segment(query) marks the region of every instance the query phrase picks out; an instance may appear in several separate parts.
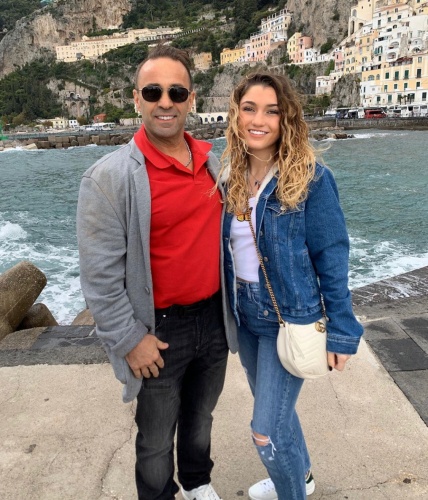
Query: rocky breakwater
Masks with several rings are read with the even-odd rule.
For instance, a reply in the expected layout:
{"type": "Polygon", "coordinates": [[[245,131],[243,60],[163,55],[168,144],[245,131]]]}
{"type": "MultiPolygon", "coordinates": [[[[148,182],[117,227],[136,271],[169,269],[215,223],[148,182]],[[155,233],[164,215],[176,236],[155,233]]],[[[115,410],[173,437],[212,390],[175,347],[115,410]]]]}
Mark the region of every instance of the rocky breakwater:
{"type": "Polygon", "coordinates": [[[224,136],[224,132],[228,124],[211,124],[206,126],[192,129],[189,129],[186,131],[196,139],[203,140],[211,140],[219,138],[224,136]]]}
{"type": "MultiPolygon", "coordinates": [[[[22,261],[0,275],[0,341],[10,334],[21,331],[47,327],[58,326],[58,323],[47,306],[42,303],[34,303],[47,283],[47,279],[44,273],[29,261],[22,261]]],[[[83,310],[76,318],[72,324],[77,325],[88,325],[93,324],[93,319],[88,310],[83,310]]]]}
{"type": "Polygon", "coordinates": [[[317,141],[321,141],[329,139],[344,139],[352,138],[356,137],[352,134],[348,134],[345,132],[336,130],[326,131],[315,130],[310,133],[310,137],[315,140],[317,141]]]}
{"type": "MultiPolygon", "coordinates": [[[[116,130],[111,132],[77,133],[40,134],[14,135],[0,141],[0,151],[19,148],[25,150],[48,149],[61,149],[75,147],[92,145],[107,146],[114,146],[126,144],[132,139],[134,134],[139,129],[134,128],[126,130],[116,130]]],[[[211,140],[224,136],[224,131],[227,124],[210,124],[206,125],[198,126],[191,125],[186,127],[186,131],[196,139],[211,140]]]]}
{"type": "Polygon", "coordinates": [[[0,141],[0,151],[15,148],[20,148],[29,150],[34,149],[62,149],[66,148],[92,145],[109,146],[121,145],[127,143],[133,136],[133,132],[127,131],[122,133],[114,133],[110,132],[106,133],[82,134],[60,134],[40,135],[28,137],[24,136],[21,138],[18,136],[11,137],[8,139],[0,141]]]}

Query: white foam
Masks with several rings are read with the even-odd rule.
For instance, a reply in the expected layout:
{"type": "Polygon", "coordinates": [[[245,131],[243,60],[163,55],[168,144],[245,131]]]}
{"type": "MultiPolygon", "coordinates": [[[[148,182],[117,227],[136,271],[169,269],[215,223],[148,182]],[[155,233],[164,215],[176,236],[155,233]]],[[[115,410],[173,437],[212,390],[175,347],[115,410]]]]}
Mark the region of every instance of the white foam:
{"type": "Polygon", "coordinates": [[[360,139],[381,138],[393,136],[404,136],[408,134],[408,132],[404,131],[396,132],[398,131],[372,132],[356,132],[356,133],[351,130],[348,131],[349,134],[355,136],[352,138],[356,139],[360,139]]]}
{"type": "Polygon", "coordinates": [[[397,242],[381,241],[375,244],[361,238],[354,238],[351,238],[350,267],[349,278],[350,288],[357,288],[390,277],[395,276],[423,267],[428,266],[428,253],[417,253],[414,249],[398,243],[397,242]]]}
{"type": "Polygon", "coordinates": [[[27,238],[27,232],[18,224],[12,223],[7,220],[4,224],[0,222],[0,241],[7,240],[21,240],[27,238]]]}

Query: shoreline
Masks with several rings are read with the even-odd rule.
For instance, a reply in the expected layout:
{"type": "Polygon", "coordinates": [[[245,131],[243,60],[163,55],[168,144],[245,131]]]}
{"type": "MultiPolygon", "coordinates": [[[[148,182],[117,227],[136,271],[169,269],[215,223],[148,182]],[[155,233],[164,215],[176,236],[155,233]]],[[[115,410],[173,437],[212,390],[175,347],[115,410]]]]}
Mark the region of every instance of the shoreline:
{"type": "MultiPolygon", "coordinates": [[[[92,145],[108,146],[123,145],[130,141],[140,126],[119,128],[106,132],[62,131],[55,133],[19,133],[0,138],[0,152],[10,149],[21,148],[25,150],[54,149],[66,149],[70,147],[76,147],[92,145]]],[[[367,129],[388,130],[406,130],[415,131],[428,130],[428,117],[414,117],[408,118],[355,119],[317,118],[306,120],[310,133],[315,140],[322,140],[322,134],[335,135],[337,139],[345,139],[349,137],[344,131],[367,129]]],[[[213,123],[196,127],[188,127],[185,131],[197,139],[208,140],[224,137],[224,131],[227,123],[213,123]]]]}

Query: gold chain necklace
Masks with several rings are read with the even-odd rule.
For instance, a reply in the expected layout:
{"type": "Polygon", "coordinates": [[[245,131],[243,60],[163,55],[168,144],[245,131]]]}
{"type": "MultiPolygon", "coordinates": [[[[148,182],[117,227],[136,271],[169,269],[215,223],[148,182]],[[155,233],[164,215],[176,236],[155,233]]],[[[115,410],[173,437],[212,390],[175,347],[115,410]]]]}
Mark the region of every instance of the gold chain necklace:
{"type": "Polygon", "coordinates": [[[193,158],[192,153],[188,144],[186,140],[185,139],[185,144],[189,155],[189,159],[187,163],[187,164],[183,165],[187,168],[190,164],[191,163],[193,158]]]}

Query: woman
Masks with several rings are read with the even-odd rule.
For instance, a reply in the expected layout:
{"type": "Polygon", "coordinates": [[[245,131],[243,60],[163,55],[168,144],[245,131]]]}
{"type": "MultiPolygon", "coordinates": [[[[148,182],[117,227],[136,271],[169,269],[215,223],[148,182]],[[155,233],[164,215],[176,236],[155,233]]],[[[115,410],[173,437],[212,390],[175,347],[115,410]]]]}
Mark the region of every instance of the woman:
{"type": "Polygon", "coordinates": [[[308,130],[297,95],[285,77],[259,71],[244,78],[231,95],[227,144],[223,157],[223,179],[227,175],[226,213],[223,233],[228,294],[239,329],[239,354],[254,397],[252,436],[260,457],[271,478],[250,487],[249,496],[253,500],[303,500],[315,489],[308,452],[295,407],[304,380],[292,375],[283,368],[277,354],[278,319],[259,262],[249,222],[250,216],[256,234],[257,242],[282,318],[290,323],[309,324],[323,317],[323,302],[327,319],[327,360],[331,369],[342,371],[351,355],[356,353],[363,330],[353,314],[348,283],[349,241],[334,179],[330,171],[316,162],[315,155],[308,138],[308,130]]]}

